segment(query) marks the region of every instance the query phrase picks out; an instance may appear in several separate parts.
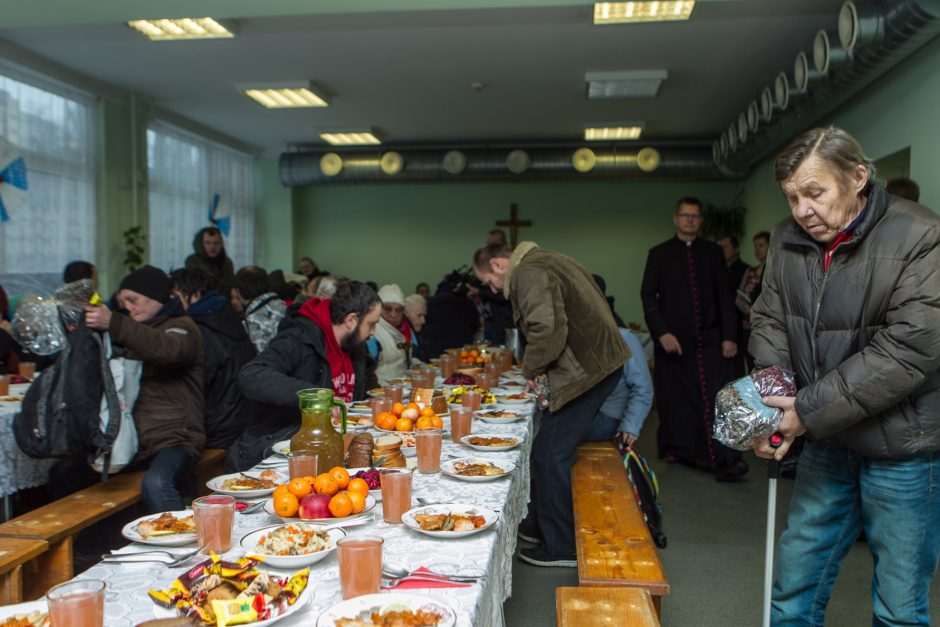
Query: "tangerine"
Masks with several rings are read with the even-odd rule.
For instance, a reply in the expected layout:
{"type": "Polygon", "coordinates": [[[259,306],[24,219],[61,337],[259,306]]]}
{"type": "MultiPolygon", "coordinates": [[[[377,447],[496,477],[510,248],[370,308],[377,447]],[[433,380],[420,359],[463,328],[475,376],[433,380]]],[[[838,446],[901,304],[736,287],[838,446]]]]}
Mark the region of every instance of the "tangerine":
{"type": "Polygon", "coordinates": [[[419,404],[415,402],[410,402],[403,408],[406,409],[413,409],[420,412],[420,408],[421,409],[419,404]]]}
{"type": "Polygon", "coordinates": [[[420,416],[428,416],[428,417],[436,415],[436,414],[432,408],[428,405],[420,409],[420,413],[419,411],[420,416]]]}
{"type": "Polygon", "coordinates": [[[348,516],[353,512],[353,503],[349,496],[346,492],[342,492],[334,495],[331,499],[328,506],[331,513],[334,517],[340,518],[348,516]]]}
{"type": "Polygon", "coordinates": [[[304,476],[303,479],[309,483],[312,487],[314,485],[316,478],[313,476],[304,476]]]}
{"type": "Polygon", "coordinates": [[[288,491],[300,500],[311,493],[312,487],[310,483],[303,478],[299,477],[292,479],[288,485],[288,491]]]}
{"type": "Polygon", "coordinates": [[[288,488],[288,484],[281,484],[276,487],[273,493],[272,497],[275,498],[283,494],[290,493],[288,488]]]}
{"type": "Polygon", "coordinates": [[[395,427],[395,431],[405,432],[413,430],[413,425],[412,421],[406,418],[402,418],[397,421],[395,427]]]}
{"type": "Polygon", "coordinates": [[[368,483],[364,479],[356,477],[350,480],[346,490],[351,494],[354,493],[358,493],[364,496],[368,494],[370,489],[368,483]]]}
{"type": "Polygon", "coordinates": [[[337,493],[339,489],[337,482],[327,473],[322,473],[316,477],[314,485],[314,490],[317,494],[321,494],[331,496],[337,493]]]}
{"type": "Polygon", "coordinates": [[[346,492],[352,504],[352,514],[356,514],[361,512],[365,509],[366,503],[366,496],[358,492],[346,492]]]}
{"type": "Polygon", "coordinates": [[[376,426],[387,431],[391,431],[395,430],[395,426],[398,419],[394,414],[385,412],[379,415],[379,416],[376,420],[376,426]]]}
{"type": "Polygon", "coordinates": [[[285,517],[291,517],[295,516],[299,508],[299,500],[295,495],[289,492],[287,492],[275,497],[273,502],[274,508],[277,515],[285,517]]]}
{"type": "Polygon", "coordinates": [[[391,409],[391,413],[399,417],[404,409],[404,405],[400,402],[395,402],[391,409]]]}
{"type": "Polygon", "coordinates": [[[430,418],[427,416],[421,416],[415,424],[415,429],[421,430],[424,429],[429,429],[434,428],[430,418]]]}
{"type": "Polygon", "coordinates": [[[350,481],[350,477],[345,468],[337,466],[330,469],[329,474],[336,482],[340,490],[346,489],[350,481]]]}
{"type": "Polygon", "coordinates": [[[429,417],[432,424],[432,428],[441,429],[443,428],[443,420],[438,415],[434,415],[429,417]]]}

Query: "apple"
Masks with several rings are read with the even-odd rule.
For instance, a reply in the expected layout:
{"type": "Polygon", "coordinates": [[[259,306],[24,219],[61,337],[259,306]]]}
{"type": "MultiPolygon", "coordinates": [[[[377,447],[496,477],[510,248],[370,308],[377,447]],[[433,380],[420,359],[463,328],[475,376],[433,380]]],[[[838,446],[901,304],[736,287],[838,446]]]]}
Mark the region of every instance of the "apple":
{"type": "Polygon", "coordinates": [[[327,518],[333,517],[328,507],[332,496],[317,494],[310,494],[301,500],[298,512],[298,517],[305,520],[327,518]]]}
{"type": "Polygon", "coordinates": [[[420,411],[417,409],[412,407],[404,410],[401,415],[401,419],[402,418],[408,419],[414,422],[418,419],[420,415],[420,411]]]}

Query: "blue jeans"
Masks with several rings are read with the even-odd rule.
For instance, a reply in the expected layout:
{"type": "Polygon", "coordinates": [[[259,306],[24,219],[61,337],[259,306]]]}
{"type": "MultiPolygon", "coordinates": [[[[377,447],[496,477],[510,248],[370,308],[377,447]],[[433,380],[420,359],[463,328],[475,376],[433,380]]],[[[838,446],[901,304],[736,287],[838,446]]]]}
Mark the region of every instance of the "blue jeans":
{"type": "Polygon", "coordinates": [[[178,511],[184,509],[182,496],[177,486],[181,477],[194,466],[197,460],[188,450],[181,447],[170,447],[158,451],[150,460],[141,485],[142,498],[150,512],[178,511]]]}
{"type": "Polygon", "coordinates": [[[599,411],[593,418],[589,432],[584,436],[583,441],[603,441],[612,440],[618,431],[620,424],[620,420],[612,418],[599,411]]]}
{"type": "Polygon", "coordinates": [[[928,594],[940,555],[940,453],[925,454],[903,460],[867,458],[840,447],[807,442],[799,459],[797,476],[785,530],[780,538],[772,603],[772,625],[777,626],[822,626],[829,597],[842,560],[863,529],[874,560],[874,574],[872,586],[873,626],[929,625],[928,594]]]}

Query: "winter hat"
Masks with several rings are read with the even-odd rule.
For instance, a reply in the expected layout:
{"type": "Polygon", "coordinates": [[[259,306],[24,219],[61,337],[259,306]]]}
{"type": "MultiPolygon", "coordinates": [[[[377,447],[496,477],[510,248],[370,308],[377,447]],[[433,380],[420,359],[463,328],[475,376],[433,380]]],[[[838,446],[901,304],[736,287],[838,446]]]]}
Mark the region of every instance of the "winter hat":
{"type": "Polygon", "coordinates": [[[119,290],[127,289],[138,293],[161,303],[165,303],[170,299],[171,281],[163,270],[149,265],[145,265],[126,276],[120,284],[119,290]]]}
{"type": "Polygon", "coordinates": [[[383,304],[397,304],[404,305],[405,298],[402,289],[396,284],[389,284],[381,287],[378,291],[378,295],[383,304]]]}

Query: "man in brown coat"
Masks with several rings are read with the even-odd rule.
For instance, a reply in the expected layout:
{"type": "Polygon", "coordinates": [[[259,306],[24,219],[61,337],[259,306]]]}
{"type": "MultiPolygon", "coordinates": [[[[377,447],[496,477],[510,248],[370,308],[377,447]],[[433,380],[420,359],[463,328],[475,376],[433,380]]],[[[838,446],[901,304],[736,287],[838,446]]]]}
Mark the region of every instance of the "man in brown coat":
{"type": "Polygon", "coordinates": [[[632,354],[619,333],[606,298],[598,288],[591,274],[577,261],[559,253],[543,250],[531,242],[522,242],[512,251],[504,244],[490,244],[478,250],[474,257],[474,273],[480,281],[494,292],[500,291],[511,301],[516,325],[527,340],[522,366],[531,388],[538,388],[543,410],[538,432],[532,448],[532,489],[530,514],[519,527],[519,538],[544,546],[520,550],[520,559],[538,566],[576,566],[573,512],[570,475],[579,444],[589,433],[594,417],[619,380],[622,367],[632,354]]]}

